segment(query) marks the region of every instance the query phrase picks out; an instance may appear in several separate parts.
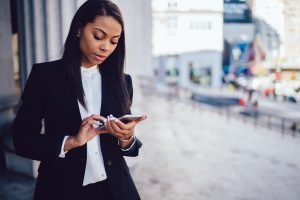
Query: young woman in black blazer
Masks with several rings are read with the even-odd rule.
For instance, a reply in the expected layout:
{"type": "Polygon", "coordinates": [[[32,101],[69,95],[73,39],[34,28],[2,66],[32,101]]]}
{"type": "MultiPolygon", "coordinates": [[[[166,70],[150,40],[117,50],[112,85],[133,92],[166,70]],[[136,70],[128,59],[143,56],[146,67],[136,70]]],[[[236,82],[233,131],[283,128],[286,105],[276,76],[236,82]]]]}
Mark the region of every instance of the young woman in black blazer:
{"type": "Polygon", "coordinates": [[[125,44],[124,25],[120,10],[115,4],[108,0],[89,0],[80,7],[73,18],[65,44],[64,52],[61,60],[37,64],[33,66],[22,95],[21,102],[13,127],[13,136],[16,153],[21,156],[32,159],[41,161],[35,191],[34,199],[39,200],[81,199],[118,200],[136,200],[140,198],[132,179],[123,156],[137,156],[142,143],[134,136],[134,126],[147,117],[144,115],[141,119],[125,124],[116,118],[129,113],[133,94],[131,76],[124,74],[125,44]],[[102,121],[105,125],[104,129],[96,129],[102,121]],[[44,133],[40,132],[44,123],[44,133]]]}

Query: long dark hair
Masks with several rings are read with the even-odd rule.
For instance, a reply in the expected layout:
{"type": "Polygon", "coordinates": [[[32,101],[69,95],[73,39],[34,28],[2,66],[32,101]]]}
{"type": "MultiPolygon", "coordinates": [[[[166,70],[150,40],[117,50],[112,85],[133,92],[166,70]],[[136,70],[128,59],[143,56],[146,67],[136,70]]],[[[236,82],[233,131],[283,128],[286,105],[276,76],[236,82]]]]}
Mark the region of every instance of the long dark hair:
{"type": "Polygon", "coordinates": [[[75,90],[78,101],[87,109],[83,87],[80,68],[82,56],[82,53],[79,44],[79,37],[77,37],[77,33],[85,27],[87,23],[93,22],[97,16],[111,16],[121,25],[122,31],[116,48],[113,52],[104,62],[99,65],[99,69],[103,80],[106,84],[110,94],[120,102],[120,108],[123,114],[128,113],[131,103],[131,102],[127,88],[124,72],[125,52],[125,42],[124,23],[122,15],[117,5],[108,0],[88,0],[78,9],[71,23],[71,27],[64,46],[64,50],[62,59],[64,64],[64,73],[67,79],[71,84],[73,89],[75,90]]]}

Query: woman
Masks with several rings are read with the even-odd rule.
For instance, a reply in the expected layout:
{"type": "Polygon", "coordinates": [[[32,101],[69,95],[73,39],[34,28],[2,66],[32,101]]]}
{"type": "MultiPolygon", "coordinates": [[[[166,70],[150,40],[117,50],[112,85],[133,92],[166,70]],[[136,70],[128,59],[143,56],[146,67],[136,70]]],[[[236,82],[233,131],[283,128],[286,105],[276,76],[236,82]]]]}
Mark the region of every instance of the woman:
{"type": "Polygon", "coordinates": [[[129,113],[133,94],[130,75],[124,75],[125,43],[124,26],[122,17],[119,8],[113,3],[107,0],[89,0],[82,5],[76,13],[72,21],[69,34],[66,40],[64,52],[61,60],[38,64],[34,64],[22,95],[22,102],[13,125],[14,142],[16,153],[24,157],[41,161],[36,186],[34,198],[38,200],[50,199],[55,200],[64,199],[135,200],[140,198],[131,177],[126,163],[123,156],[137,156],[142,143],[134,136],[134,128],[137,123],[144,120],[146,116],[141,117],[140,119],[126,124],[115,118],[129,113]],[[101,122],[105,123],[105,129],[96,129],[101,122]],[[44,123],[45,131],[41,135],[42,122],[44,123]]]}

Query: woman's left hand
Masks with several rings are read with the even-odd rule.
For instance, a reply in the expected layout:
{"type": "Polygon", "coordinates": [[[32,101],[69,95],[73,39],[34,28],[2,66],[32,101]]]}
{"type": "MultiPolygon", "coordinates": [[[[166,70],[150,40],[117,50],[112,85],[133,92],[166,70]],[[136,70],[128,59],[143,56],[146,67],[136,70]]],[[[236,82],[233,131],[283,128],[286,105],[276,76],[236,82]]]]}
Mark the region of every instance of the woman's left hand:
{"type": "Polygon", "coordinates": [[[128,123],[124,123],[116,118],[108,118],[108,120],[106,125],[107,131],[117,137],[122,140],[126,140],[134,135],[134,127],[140,122],[146,119],[146,115],[143,115],[142,117],[137,120],[128,123]]]}

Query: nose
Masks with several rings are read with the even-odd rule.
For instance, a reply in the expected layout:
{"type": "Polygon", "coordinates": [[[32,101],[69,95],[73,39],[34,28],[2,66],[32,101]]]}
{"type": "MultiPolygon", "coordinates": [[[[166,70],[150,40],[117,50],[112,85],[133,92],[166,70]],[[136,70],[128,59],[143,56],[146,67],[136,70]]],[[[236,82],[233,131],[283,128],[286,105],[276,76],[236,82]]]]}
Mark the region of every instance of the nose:
{"type": "Polygon", "coordinates": [[[110,46],[110,42],[106,40],[106,41],[103,42],[100,47],[100,50],[104,51],[104,52],[109,50],[110,46]]]}

